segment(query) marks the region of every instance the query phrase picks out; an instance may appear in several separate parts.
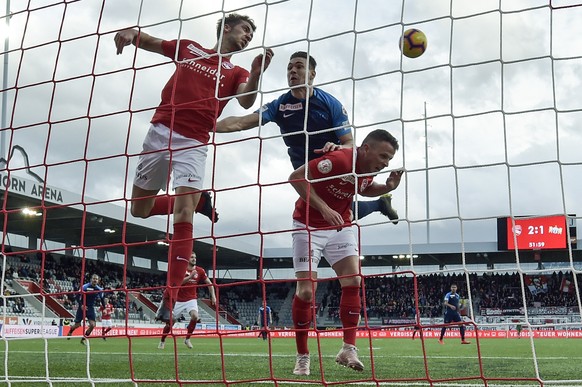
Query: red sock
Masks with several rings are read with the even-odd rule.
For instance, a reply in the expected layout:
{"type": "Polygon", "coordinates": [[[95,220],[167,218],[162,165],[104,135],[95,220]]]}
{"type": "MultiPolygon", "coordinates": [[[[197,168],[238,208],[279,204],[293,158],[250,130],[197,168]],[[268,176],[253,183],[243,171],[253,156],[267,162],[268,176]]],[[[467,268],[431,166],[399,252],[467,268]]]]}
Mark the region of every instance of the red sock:
{"type": "Polygon", "coordinates": [[[295,294],[292,304],[292,317],[294,324],[294,328],[301,330],[295,332],[296,338],[297,353],[302,354],[309,354],[308,343],[308,330],[310,327],[312,319],[312,313],[311,302],[302,300],[295,294]]]}
{"type": "Polygon", "coordinates": [[[187,327],[187,334],[185,338],[188,339],[189,339],[191,335],[195,329],[197,322],[198,321],[192,320],[191,319],[187,327]]]}
{"type": "Polygon", "coordinates": [[[355,345],[356,341],[357,326],[359,325],[361,305],[360,288],[356,286],[343,286],[340,302],[340,318],[344,331],[344,342],[348,344],[355,345]]]}
{"type": "MultiPolygon", "coordinates": [[[[173,214],[174,205],[175,201],[175,196],[165,195],[160,195],[155,198],[154,205],[151,210],[148,216],[159,215],[164,215],[173,214]]],[[[206,202],[206,196],[202,194],[195,210],[195,212],[200,212],[206,202]]]]}
{"type": "Polygon", "coordinates": [[[162,338],[161,336],[161,341],[164,342],[166,338],[170,331],[171,327],[169,324],[166,324],[163,329],[162,338]]]}
{"type": "Polygon", "coordinates": [[[160,195],[155,198],[154,205],[151,210],[148,216],[159,215],[164,215],[173,214],[173,210],[174,206],[175,198],[174,196],[166,195],[160,195]]]}
{"type": "Polygon", "coordinates": [[[193,250],[193,227],[192,223],[184,222],[174,224],[174,233],[170,244],[168,266],[168,273],[167,277],[169,286],[173,286],[176,288],[170,289],[171,299],[173,303],[176,299],[178,288],[182,283],[185,273],[187,269],[189,260],[193,250]]]}

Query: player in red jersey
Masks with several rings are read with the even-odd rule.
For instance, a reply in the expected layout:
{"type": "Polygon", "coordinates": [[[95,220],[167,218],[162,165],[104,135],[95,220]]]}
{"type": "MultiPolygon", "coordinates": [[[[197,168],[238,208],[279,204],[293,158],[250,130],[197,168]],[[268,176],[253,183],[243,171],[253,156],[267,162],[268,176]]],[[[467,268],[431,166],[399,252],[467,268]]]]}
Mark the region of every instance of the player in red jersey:
{"type": "MultiPolygon", "coordinates": [[[[187,334],[183,343],[192,350],[193,346],[190,341],[190,337],[194,330],[199,319],[197,298],[198,298],[197,292],[199,285],[204,285],[208,286],[212,306],[216,304],[216,300],[215,291],[211,281],[203,268],[196,266],[196,254],[193,252],[190,258],[188,266],[182,284],[177,295],[177,300],[173,310],[173,315],[176,320],[179,317],[184,313],[189,314],[190,321],[187,327],[187,334]]],[[[165,349],[165,340],[171,329],[171,323],[166,322],[158,348],[165,349]]]]}
{"type": "Polygon", "coordinates": [[[386,168],[398,149],[398,141],[385,130],[378,129],[371,132],[356,150],[350,148],[333,151],[322,156],[295,170],[290,176],[290,182],[300,196],[295,205],[293,241],[293,262],[297,280],[296,292],[292,304],[292,316],[296,333],[297,356],[294,375],[310,375],[310,362],[308,344],[308,330],[312,321],[312,303],[317,283],[309,279],[317,280],[317,267],[323,255],[337,275],[342,289],[340,301],[340,318],[343,329],[343,346],[336,357],[336,362],[360,372],[365,368],[357,356],[356,339],[356,331],[360,320],[361,302],[360,291],[361,277],[359,269],[359,257],[358,246],[351,222],[352,218],[351,203],[355,192],[363,196],[373,197],[385,194],[397,188],[401,179],[402,171],[392,171],[383,185],[373,181],[373,175],[386,168]],[[314,179],[325,179],[315,182],[308,183],[305,177],[310,181],[314,179]]]}
{"type": "Polygon", "coordinates": [[[106,340],[106,334],[111,331],[113,326],[112,323],[112,315],[114,308],[112,304],[110,303],[108,298],[105,298],[103,305],[101,305],[99,309],[101,313],[102,331],[102,336],[103,340],[106,340]]]}
{"type": "MultiPolygon", "coordinates": [[[[166,56],[175,62],[176,70],[161,92],[161,101],[151,121],[151,126],[143,144],[143,151],[139,158],[132,191],[131,212],[134,217],[146,218],[154,215],[173,214],[173,236],[168,255],[168,284],[171,288],[165,294],[155,319],[170,322],[171,310],[188,263],[188,258],[193,250],[193,215],[201,199],[209,134],[214,128],[218,117],[230,99],[235,96],[241,106],[248,109],[255,103],[260,76],[269,66],[273,53],[270,48],[253,59],[250,72],[231,63],[230,59],[233,54],[246,48],[252,39],[256,28],[252,18],[237,14],[229,14],[217,22],[217,44],[211,49],[205,48],[195,41],[184,39],[168,41],[154,37],[136,29],[128,29],[117,32],[114,39],[118,54],[122,53],[125,46],[132,44],[139,48],[166,56]],[[175,196],[164,195],[156,196],[160,190],[168,189],[170,167],[172,172],[175,196]]],[[[218,217],[210,210],[209,217],[215,221],[218,217]]],[[[211,208],[208,195],[205,206],[211,208]]]]}

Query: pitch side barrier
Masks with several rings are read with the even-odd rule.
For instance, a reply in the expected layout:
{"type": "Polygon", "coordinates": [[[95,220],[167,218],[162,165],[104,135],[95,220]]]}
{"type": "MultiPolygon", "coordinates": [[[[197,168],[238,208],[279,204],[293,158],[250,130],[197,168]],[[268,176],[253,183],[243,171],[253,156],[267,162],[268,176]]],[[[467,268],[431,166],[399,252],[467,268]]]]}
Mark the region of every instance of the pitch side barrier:
{"type": "MultiPolygon", "coordinates": [[[[528,337],[539,338],[582,338],[582,329],[575,330],[522,330],[520,334],[517,330],[469,330],[464,333],[467,338],[480,338],[524,338],[528,337]]],[[[213,330],[195,329],[193,337],[211,338],[216,337],[251,338],[256,339],[260,331],[234,330],[223,330],[219,331],[213,330]]],[[[108,332],[107,337],[149,337],[161,336],[163,327],[155,328],[126,328],[118,327],[108,332]]],[[[403,330],[386,329],[382,330],[360,329],[357,333],[357,338],[412,338],[413,329],[403,330]]],[[[343,338],[343,331],[337,330],[309,331],[309,337],[332,338],[343,338]]],[[[292,330],[269,330],[270,338],[294,338],[296,333],[292,330]]],[[[437,330],[422,330],[422,336],[427,339],[438,339],[441,329],[437,330]]],[[[187,330],[182,328],[174,328],[171,333],[176,336],[186,336],[187,330]]],[[[446,331],[445,338],[460,338],[458,330],[446,331]]],[[[92,336],[100,338],[101,330],[99,327],[94,329],[92,336]]],[[[81,330],[74,332],[73,336],[82,336],[81,330]]],[[[68,327],[64,327],[63,336],[68,332],[68,327]]]]}

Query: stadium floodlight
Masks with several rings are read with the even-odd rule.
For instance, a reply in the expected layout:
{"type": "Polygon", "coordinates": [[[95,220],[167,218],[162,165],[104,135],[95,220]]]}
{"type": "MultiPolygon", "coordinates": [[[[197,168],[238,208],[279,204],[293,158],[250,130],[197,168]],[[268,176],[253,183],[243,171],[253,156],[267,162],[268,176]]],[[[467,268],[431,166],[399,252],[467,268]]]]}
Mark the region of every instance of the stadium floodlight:
{"type": "Polygon", "coordinates": [[[28,216],[42,216],[42,213],[32,209],[27,208],[23,208],[21,212],[25,215],[28,216]]]}

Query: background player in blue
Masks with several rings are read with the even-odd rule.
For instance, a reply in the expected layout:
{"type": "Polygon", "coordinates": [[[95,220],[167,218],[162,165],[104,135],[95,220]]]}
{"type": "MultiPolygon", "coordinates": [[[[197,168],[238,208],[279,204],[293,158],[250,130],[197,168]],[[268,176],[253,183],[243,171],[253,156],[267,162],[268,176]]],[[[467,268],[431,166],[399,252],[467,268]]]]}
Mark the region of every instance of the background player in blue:
{"type": "Polygon", "coordinates": [[[262,329],[258,337],[262,337],[262,339],[267,341],[268,333],[266,328],[270,326],[272,322],[272,310],[267,304],[265,308],[262,304],[259,308],[258,313],[257,324],[262,329]]]}
{"type": "MultiPolygon", "coordinates": [[[[459,312],[460,310],[460,296],[457,292],[457,284],[451,284],[450,291],[445,295],[444,302],[445,310],[444,319],[444,323],[447,324],[453,322],[463,322],[459,312]]],[[[462,325],[459,326],[461,337],[461,344],[469,344],[471,343],[465,340],[465,327],[462,325]]],[[[438,340],[440,344],[444,344],[443,338],[447,327],[442,327],[439,340],[438,340]]]]}
{"type": "Polygon", "coordinates": [[[84,319],[87,319],[89,325],[84,334],[84,338],[81,338],[81,344],[85,345],[85,337],[88,337],[96,326],[96,322],[95,303],[96,299],[100,300],[101,305],[105,305],[104,301],[103,288],[98,285],[100,278],[97,274],[92,274],[90,281],[82,286],[78,299],[78,306],[74,323],[71,327],[67,335],[70,338],[75,330],[82,325],[84,319]]]}
{"type": "MultiPolygon", "coordinates": [[[[308,161],[320,157],[322,153],[353,146],[353,138],[347,113],[341,103],[332,95],[312,85],[316,74],[316,60],[303,51],[298,51],[291,55],[287,69],[287,79],[290,90],[275,100],[262,106],[258,111],[242,117],[229,117],[217,122],[216,132],[223,133],[247,130],[269,122],[275,122],[279,127],[284,141],[288,148],[288,153],[294,170],[300,167],[308,161]],[[306,110],[308,115],[306,127],[308,134],[304,133],[304,129],[306,110]]],[[[391,205],[391,194],[386,194],[374,201],[358,201],[357,216],[362,218],[373,212],[378,211],[387,216],[394,224],[398,224],[398,215],[391,205]]]]}

